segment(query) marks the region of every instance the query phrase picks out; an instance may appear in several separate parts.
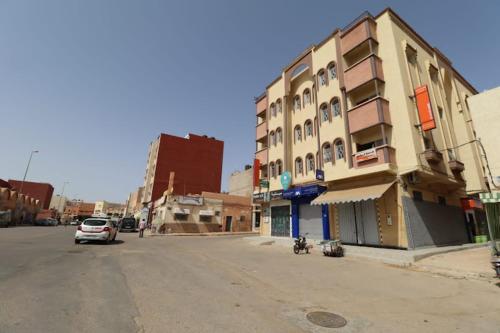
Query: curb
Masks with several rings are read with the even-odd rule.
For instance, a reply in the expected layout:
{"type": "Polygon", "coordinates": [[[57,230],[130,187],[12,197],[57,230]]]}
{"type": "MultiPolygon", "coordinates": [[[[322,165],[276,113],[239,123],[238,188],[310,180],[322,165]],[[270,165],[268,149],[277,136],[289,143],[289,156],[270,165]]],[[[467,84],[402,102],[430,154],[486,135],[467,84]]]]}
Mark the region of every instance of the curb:
{"type": "Polygon", "coordinates": [[[246,235],[258,235],[258,233],[252,232],[215,232],[213,233],[177,233],[161,234],[157,233],[153,234],[149,234],[146,236],[151,237],[157,237],[176,236],[195,236],[202,237],[200,236],[211,237],[231,236],[246,235]]]}

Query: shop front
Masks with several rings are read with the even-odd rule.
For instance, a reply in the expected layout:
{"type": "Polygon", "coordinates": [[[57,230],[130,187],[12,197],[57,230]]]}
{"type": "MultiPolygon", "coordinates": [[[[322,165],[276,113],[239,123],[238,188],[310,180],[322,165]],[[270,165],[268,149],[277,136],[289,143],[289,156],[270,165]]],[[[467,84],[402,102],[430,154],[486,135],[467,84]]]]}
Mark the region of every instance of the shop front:
{"type": "Polygon", "coordinates": [[[294,187],[283,192],[283,198],[291,201],[291,215],[292,237],[296,238],[300,235],[308,235],[305,237],[315,240],[326,240],[330,239],[330,230],[328,206],[324,205],[320,206],[312,206],[310,203],[326,190],[326,187],[315,184],[313,185],[294,187]]]}

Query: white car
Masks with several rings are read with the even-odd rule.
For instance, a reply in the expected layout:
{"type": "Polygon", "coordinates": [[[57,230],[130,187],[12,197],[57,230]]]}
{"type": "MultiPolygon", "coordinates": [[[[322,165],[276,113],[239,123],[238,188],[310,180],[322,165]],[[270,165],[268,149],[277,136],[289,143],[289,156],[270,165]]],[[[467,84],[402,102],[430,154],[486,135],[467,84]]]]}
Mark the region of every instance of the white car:
{"type": "Polygon", "coordinates": [[[75,243],[78,244],[82,241],[103,241],[108,244],[116,239],[117,231],[117,225],[112,221],[108,219],[98,218],[88,218],[81,223],[78,227],[75,236],[75,243]]]}

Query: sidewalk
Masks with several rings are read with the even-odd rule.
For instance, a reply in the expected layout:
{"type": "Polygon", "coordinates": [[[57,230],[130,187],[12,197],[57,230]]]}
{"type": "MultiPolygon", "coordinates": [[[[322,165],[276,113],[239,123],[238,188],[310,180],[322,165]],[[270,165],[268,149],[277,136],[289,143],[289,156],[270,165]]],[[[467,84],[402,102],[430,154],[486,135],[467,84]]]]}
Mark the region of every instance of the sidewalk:
{"type": "Polygon", "coordinates": [[[168,234],[152,233],[152,232],[148,230],[149,231],[145,232],[145,236],[151,237],[164,236],[225,236],[246,235],[248,236],[253,235],[257,235],[260,233],[251,231],[247,232],[223,232],[201,233],[166,233],[168,234]]]}
{"type": "MultiPolygon", "coordinates": [[[[428,257],[452,252],[461,251],[480,248],[484,250],[489,251],[488,243],[484,244],[468,244],[456,246],[436,247],[414,250],[403,250],[369,247],[361,246],[343,245],[345,256],[352,257],[366,258],[380,261],[387,264],[405,267],[413,266],[418,261],[428,257]]],[[[255,245],[275,245],[292,248],[293,242],[293,238],[285,238],[261,236],[245,237],[246,240],[255,245]]],[[[318,254],[322,255],[318,242],[313,242],[314,247],[312,253],[318,254]]]]}

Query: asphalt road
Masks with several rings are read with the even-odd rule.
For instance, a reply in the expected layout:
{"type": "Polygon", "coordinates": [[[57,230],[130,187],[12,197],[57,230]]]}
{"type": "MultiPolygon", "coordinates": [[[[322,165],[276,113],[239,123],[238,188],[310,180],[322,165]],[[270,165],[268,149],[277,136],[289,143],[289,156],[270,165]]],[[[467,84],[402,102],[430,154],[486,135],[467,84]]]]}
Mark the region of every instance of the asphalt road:
{"type": "Polygon", "coordinates": [[[147,237],[140,240],[136,234],[119,234],[116,244],[73,244],[74,227],[20,227],[0,230],[0,332],[311,332],[500,332],[500,284],[443,277],[350,258],[328,258],[317,255],[294,255],[287,249],[274,245],[254,245],[239,237],[147,237]],[[347,325],[340,329],[325,329],[308,322],[305,314],[317,310],[334,312],[346,317],[347,325]]]}

